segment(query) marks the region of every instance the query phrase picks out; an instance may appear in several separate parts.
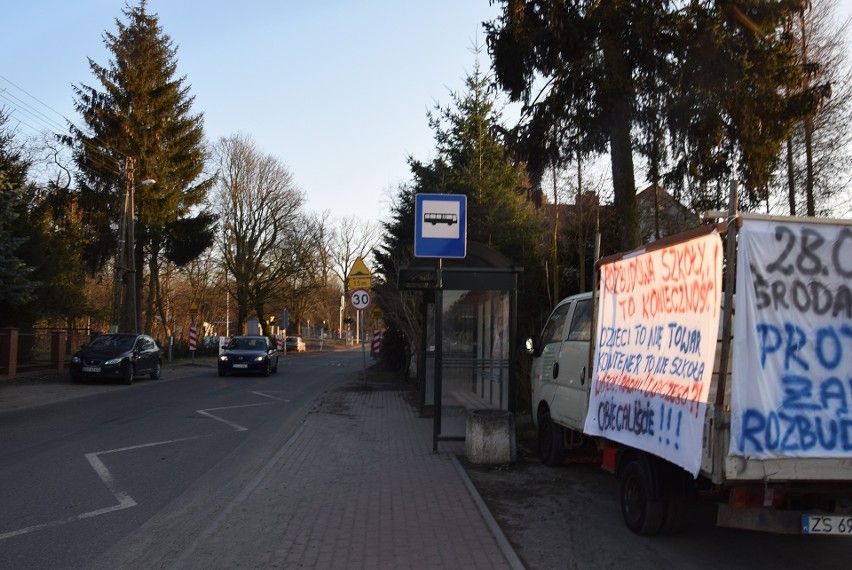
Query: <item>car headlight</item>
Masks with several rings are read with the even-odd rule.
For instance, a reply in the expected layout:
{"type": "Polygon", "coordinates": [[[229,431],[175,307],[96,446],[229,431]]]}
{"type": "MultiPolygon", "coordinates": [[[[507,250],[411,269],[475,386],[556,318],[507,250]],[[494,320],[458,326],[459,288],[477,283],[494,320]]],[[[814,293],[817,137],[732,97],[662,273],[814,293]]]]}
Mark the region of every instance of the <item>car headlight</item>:
{"type": "Polygon", "coordinates": [[[257,362],[262,362],[265,358],[265,356],[261,355],[262,356],[258,356],[253,359],[257,362]]]}
{"type": "Polygon", "coordinates": [[[71,362],[77,364],[82,363],[82,361],[78,355],[74,355],[71,360],[71,362]]]}
{"type": "Polygon", "coordinates": [[[229,359],[228,355],[224,354],[223,354],[218,357],[218,358],[220,362],[227,362],[229,359]]]}
{"type": "Polygon", "coordinates": [[[105,362],[104,364],[105,366],[114,365],[120,363],[123,357],[116,357],[105,362]]]}

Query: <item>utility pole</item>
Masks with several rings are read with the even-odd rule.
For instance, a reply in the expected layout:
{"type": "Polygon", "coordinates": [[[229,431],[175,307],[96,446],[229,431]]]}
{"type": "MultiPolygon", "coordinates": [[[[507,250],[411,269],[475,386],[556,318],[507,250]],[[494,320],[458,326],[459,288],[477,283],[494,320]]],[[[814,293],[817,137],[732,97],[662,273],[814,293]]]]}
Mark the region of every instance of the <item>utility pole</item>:
{"type": "Polygon", "coordinates": [[[127,235],[126,244],[125,302],[124,309],[123,332],[138,333],[137,310],[135,247],[135,225],[134,214],[135,210],[134,191],[134,172],[135,164],[134,159],[127,157],[125,168],[125,191],[126,195],[124,216],[126,216],[125,226],[127,235]]]}
{"type": "Polygon", "coordinates": [[[113,308],[110,332],[125,332],[129,330],[127,326],[128,288],[128,263],[134,263],[132,239],[128,240],[128,220],[133,223],[132,209],[133,159],[127,157],[125,160],[123,197],[121,211],[119,218],[118,245],[115,266],[113,301],[113,308]]]}
{"type": "MultiPolygon", "coordinates": [[[[124,187],[122,207],[119,219],[119,227],[118,248],[115,265],[115,275],[112,322],[110,328],[110,332],[126,332],[139,333],[139,326],[136,281],[135,237],[135,162],[133,158],[126,156],[124,171],[124,187]]],[[[140,182],[140,186],[146,187],[155,183],[154,179],[145,179],[140,182]]]]}

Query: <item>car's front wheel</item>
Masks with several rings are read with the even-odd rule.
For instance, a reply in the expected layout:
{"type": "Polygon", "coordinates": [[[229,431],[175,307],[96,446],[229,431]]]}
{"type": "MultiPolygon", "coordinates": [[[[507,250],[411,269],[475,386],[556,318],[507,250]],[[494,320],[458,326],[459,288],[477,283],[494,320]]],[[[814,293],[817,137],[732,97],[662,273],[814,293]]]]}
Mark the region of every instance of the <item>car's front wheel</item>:
{"type": "Polygon", "coordinates": [[[150,378],[154,380],[160,379],[161,375],[161,367],[162,367],[161,363],[158,359],[155,363],[154,367],[150,374],[150,378]]]}
{"type": "Polygon", "coordinates": [[[538,444],[539,456],[542,463],[549,466],[557,466],[562,464],[565,458],[565,451],[563,446],[562,427],[551,420],[550,412],[544,412],[539,420],[538,439],[538,444]]]}

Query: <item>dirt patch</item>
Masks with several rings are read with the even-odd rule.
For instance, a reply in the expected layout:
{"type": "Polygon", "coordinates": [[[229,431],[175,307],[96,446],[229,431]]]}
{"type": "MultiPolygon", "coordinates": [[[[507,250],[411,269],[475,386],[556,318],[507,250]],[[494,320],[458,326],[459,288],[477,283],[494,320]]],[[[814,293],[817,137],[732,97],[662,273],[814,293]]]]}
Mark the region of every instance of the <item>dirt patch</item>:
{"type": "Polygon", "coordinates": [[[364,374],[359,374],[358,378],[339,389],[346,391],[367,392],[378,391],[399,391],[412,390],[416,388],[416,383],[412,380],[406,379],[400,372],[388,370],[378,365],[370,366],[366,371],[366,379],[364,374]]]}
{"type": "Polygon", "coordinates": [[[310,412],[313,413],[322,413],[348,417],[353,417],[350,413],[350,407],[344,394],[355,392],[361,393],[370,392],[382,392],[389,391],[406,392],[406,401],[413,402],[408,393],[416,394],[416,384],[412,381],[403,379],[399,373],[386,370],[377,366],[373,366],[367,369],[366,381],[363,374],[359,374],[357,378],[327,393],[310,412]]]}

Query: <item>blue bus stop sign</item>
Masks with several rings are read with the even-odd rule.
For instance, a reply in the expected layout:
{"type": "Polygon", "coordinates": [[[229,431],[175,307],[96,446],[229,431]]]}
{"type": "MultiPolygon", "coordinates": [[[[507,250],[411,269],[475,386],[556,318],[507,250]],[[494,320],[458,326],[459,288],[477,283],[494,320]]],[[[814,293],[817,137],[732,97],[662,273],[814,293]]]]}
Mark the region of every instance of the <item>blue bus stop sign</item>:
{"type": "Polygon", "coordinates": [[[416,194],[415,199],[415,232],[414,253],[415,257],[462,258],[466,257],[466,196],[451,194],[416,194]]]}

